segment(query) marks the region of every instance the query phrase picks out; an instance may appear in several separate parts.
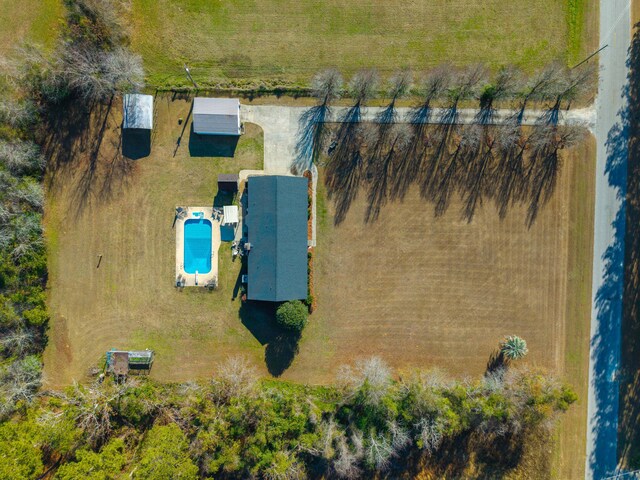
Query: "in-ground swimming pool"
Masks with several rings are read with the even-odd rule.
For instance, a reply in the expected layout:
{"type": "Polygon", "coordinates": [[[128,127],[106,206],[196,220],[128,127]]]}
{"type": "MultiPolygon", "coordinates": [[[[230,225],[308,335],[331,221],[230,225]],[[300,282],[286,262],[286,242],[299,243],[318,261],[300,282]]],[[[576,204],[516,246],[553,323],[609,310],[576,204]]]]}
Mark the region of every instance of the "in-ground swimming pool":
{"type": "Polygon", "coordinates": [[[205,274],[211,271],[212,239],[212,224],[208,219],[201,218],[199,219],[189,219],[184,222],[184,271],[189,274],[193,274],[197,272],[200,274],[205,274]]]}

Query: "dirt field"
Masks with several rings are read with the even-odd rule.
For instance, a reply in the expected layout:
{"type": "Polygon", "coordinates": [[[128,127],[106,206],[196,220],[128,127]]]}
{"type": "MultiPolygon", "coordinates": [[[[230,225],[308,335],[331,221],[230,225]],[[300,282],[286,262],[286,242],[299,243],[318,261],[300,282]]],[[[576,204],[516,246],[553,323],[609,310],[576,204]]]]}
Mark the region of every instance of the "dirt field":
{"type": "Polygon", "coordinates": [[[182,63],[188,63],[197,81],[212,83],[234,80],[241,86],[243,81],[266,81],[305,82],[320,68],[333,65],[348,75],[358,68],[375,67],[384,73],[406,66],[419,70],[444,62],[459,64],[485,62],[490,65],[516,64],[529,71],[557,58],[569,59],[568,48],[581,53],[588,28],[581,28],[587,23],[592,0],[582,0],[569,11],[569,1],[543,0],[514,2],[509,0],[467,0],[373,1],[353,0],[347,1],[271,0],[216,2],[201,0],[133,0],[131,12],[133,23],[132,46],[143,55],[152,84],[187,85],[182,63]],[[568,27],[577,23],[580,28],[573,27],[571,40],[568,27]]]}
{"type": "MultiPolygon", "coordinates": [[[[255,359],[256,364],[263,365],[261,345],[239,321],[239,300],[232,300],[240,266],[239,261],[232,264],[229,244],[220,248],[220,290],[210,293],[195,289],[175,290],[175,232],[172,225],[176,205],[211,205],[216,194],[218,173],[234,173],[243,168],[257,168],[262,166],[262,132],[258,127],[250,125],[238,145],[235,158],[189,157],[189,124],[175,156],[176,141],[182,130],[177,118],[188,118],[188,101],[157,97],[155,127],[151,157],[128,161],[115,154],[119,145],[120,105],[114,105],[109,116],[97,159],[92,163],[89,158],[92,148],[78,147],[78,153],[57,169],[50,169],[45,223],[49,242],[50,306],[52,315],[49,344],[44,357],[46,382],[51,386],[67,385],[74,379],[81,379],[109,348],[154,348],[159,360],[153,368],[153,375],[164,380],[182,380],[209,375],[215,362],[239,351],[255,359]],[[103,255],[100,267],[96,268],[98,254],[103,255]]],[[[89,136],[92,143],[102,124],[96,118],[96,125],[89,136]]]]}

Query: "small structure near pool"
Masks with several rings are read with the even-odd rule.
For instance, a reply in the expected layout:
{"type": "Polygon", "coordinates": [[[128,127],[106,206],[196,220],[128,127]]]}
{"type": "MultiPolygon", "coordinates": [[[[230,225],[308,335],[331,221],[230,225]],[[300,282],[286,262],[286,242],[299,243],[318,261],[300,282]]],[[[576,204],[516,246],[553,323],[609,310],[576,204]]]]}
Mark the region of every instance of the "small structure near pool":
{"type": "Polygon", "coordinates": [[[218,174],[218,190],[227,192],[234,193],[238,191],[238,187],[239,175],[237,174],[218,174]]]}
{"type": "Polygon", "coordinates": [[[248,256],[247,299],[277,302],[307,298],[308,274],[307,270],[308,222],[308,180],[302,177],[284,176],[253,176],[248,178],[248,206],[246,216],[243,221],[247,226],[248,235],[247,242],[250,246],[250,252],[248,256]]]}
{"type": "Polygon", "coordinates": [[[241,133],[240,108],[239,99],[195,97],[193,104],[193,130],[196,134],[205,135],[214,135],[239,136],[241,133]]]}

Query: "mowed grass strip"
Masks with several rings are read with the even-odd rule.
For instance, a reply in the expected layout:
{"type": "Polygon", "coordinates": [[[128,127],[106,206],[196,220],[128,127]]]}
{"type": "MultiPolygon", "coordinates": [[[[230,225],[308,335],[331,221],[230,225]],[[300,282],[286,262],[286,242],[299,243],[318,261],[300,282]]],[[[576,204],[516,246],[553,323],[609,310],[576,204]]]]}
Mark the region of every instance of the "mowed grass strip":
{"type": "Polygon", "coordinates": [[[203,84],[255,82],[308,82],[309,77],[320,68],[334,65],[347,75],[362,67],[375,67],[385,73],[404,67],[420,70],[445,62],[464,65],[482,61],[491,66],[515,64],[530,72],[556,58],[567,58],[567,2],[554,0],[422,0],[411,2],[400,0],[329,0],[321,2],[308,0],[235,0],[224,1],[192,0],[132,0],[132,47],[143,55],[150,82],[155,85],[187,85],[182,63],[188,63],[196,80],[203,84]]]}

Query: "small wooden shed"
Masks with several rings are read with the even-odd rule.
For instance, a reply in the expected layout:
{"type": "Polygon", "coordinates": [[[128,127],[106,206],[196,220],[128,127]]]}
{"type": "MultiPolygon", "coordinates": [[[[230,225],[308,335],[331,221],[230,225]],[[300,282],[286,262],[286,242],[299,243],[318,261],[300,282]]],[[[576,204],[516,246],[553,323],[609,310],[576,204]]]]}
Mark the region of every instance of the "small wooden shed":
{"type": "Polygon", "coordinates": [[[218,174],[218,191],[225,191],[234,193],[238,191],[238,186],[239,174],[218,174]]]}

